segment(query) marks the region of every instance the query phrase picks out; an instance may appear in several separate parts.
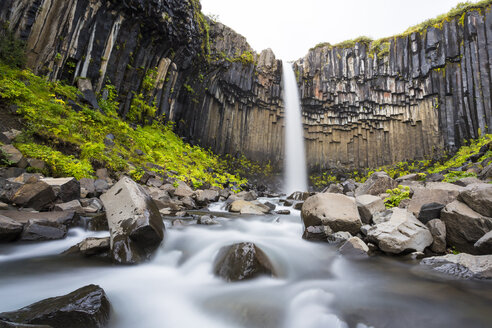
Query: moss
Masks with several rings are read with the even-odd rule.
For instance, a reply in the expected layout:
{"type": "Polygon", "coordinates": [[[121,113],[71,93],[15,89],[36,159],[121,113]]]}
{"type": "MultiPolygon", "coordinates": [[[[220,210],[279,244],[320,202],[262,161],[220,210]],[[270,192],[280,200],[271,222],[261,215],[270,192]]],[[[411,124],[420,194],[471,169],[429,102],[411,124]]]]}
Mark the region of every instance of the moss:
{"type": "Polygon", "coordinates": [[[25,43],[14,36],[14,35],[9,29],[8,23],[0,23],[0,60],[9,65],[15,67],[24,67],[26,61],[25,54],[25,43]]]}

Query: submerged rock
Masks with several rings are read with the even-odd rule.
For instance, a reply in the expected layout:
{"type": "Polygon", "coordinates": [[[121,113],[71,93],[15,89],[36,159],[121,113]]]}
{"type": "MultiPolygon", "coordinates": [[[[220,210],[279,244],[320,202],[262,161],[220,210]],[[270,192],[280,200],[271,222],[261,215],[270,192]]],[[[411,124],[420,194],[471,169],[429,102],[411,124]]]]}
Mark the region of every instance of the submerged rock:
{"type": "Polygon", "coordinates": [[[324,226],[323,225],[319,226],[312,226],[306,227],[302,236],[303,239],[313,241],[326,241],[326,240],[328,236],[332,231],[328,226],[324,226]]]}
{"type": "Polygon", "coordinates": [[[449,254],[444,256],[432,257],[425,259],[420,263],[431,266],[434,270],[466,279],[492,279],[492,255],[486,255],[476,256],[464,253],[459,254],[449,254]]]}
{"type": "Polygon", "coordinates": [[[251,279],[261,275],[276,276],[275,270],[269,259],[261,249],[254,244],[249,242],[245,242],[223,247],[220,250],[216,258],[214,273],[218,276],[229,282],[251,279]]]}
{"type": "Polygon", "coordinates": [[[94,238],[96,237],[89,237],[84,240],[66,251],[62,253],[66,255],[76,254],[80,254],[86,256],[91,256],[95,255],[104,254],[110,251],[110,237],[94,238]]]}
{"type": "Polygon", "coordinates": [[[158,209],[155,203],[143,188],[127,177],[123,177],[120,181],[113,186],[113,187],[100,197],[106,209],[106,214],[111,236],[111,256],[115,262],[123,264],[132,264],[141,262],[150,257],[150,256],[160,244],[163,239],[164,233],[164,225],[158,209]]]}
{"type": "Polygon", "coordinates": [[[77,290],[69,294],[62,296],[49,298],[35,303],[15,311],[0,313],[0,320],[24,324],[47,325],[56,328],[94,328],[105,327],[109,320],[111,305],[103,289],[95,285],[88,285],[77,290]]]}

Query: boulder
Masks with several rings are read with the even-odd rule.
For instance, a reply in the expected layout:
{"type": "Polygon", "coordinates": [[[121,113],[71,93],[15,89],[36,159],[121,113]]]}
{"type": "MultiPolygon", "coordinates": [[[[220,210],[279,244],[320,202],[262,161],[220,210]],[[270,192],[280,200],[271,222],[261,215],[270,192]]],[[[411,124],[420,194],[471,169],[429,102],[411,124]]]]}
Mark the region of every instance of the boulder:
{"type": "Polygon", "coordinates": [[[454,182],[453,183],[459,186],[466,187],[473,184],[478,184],[483,182],[479,179],[475,177],[467,177],[458,180],[454,182]]]}
{"type": "Polygon", "coordinates": [[[5,242],[10,242],[15,240],[19,238],[21,233],[22,233],[23,228],[23,224],[20,223],[8,217],[1,215],[0,216],[0,243],[5,242]]]}
{"type": "Polygon", "coordinates": [[[427,203],[421,206],[418,216],[419,221],[420,221],[425,224],[431,220],[436,219],[440,219],[441,211],[445,206],[444,204],[432,202],[433,203],[427,203]]]}
{"type": "Polygon", "coordinates": [[[132,264],[141,262],[147,259],[157,248],[163,239],[164,224],[158,209],[154,202],[144,189],[128,177],[123,177],[120,181],[115,184],[111,189],[101,196],[106,212],[111,238],[111,257],[115,262],[123,264],[132,264]]]}
{"type": "Polygon", "coordinates": [[[86,228],[91,231],[109,231],[108,221],[107,220],[106,213],[100,213],[98,214],[86,214],[87,216],[83,217],[85,224],[86,228]]]}
{"type": "Polygon", "coordinates": [[[236,200],[231,203],[229,211],[234,213],[247,214],[260,215],[268,213],[271,210],[266,206],[261,206],[260,204],[256,204],[249,201],[241,200],[236,200]]]}
{"type": "Polygon", "coordinates": [[[416,219],[414,215],[406,210],[398,208],[393,208],[391,216],[388,221],[376,225],[369,229],[367,236],[368,240],[377,244],[381,250],[387,253],[399,254],[403,252],[412,251],[422,252],[427,247],[433,243],[433,238],[426,226],[416,219]]]}
{"type": "Polygon", "coordinates": [[[101,212],[104,208],[104,207],[101,201],[97,198],[85,198],[80,200],[80,203],[83,208],[83,212],[88,213],[96,213],[101,212]]]}
{"type": "Polygon", "coordinates": [[[341,194],[322,193],[309,197],[303,204],[301,212],[301,216],[306,227],[313,226],[329,226],[333,232],[343,231],[347,231],[353,234],[357,234],[362,224],[356,204],[354,199],[341,194]]]}
{"type": "Polygon", "coordinates": [[[32,208],[39,211],[47,206],[53,202],[57,198],[51,186],[46,183],[46,182],[33,179],[29,181],[20,187],[13,195],[11,199],[11,202],[16,204],[21,207],[32,208]]]}
{"type": "Polygon", "coordinates": [[[433,242],[430,248],[432,252],[440,254],[446,252],[446,227],[443,221],[439,219],[432,219],[426,223],[426,225],[433,237],[433,242]]]}
{"type": "Polygon", "coordinates": [[[466,203],[469,207],[483,216],[492,217],[492,184],[482,183],[484,184],[477,184],[471,185],[464,190],[459,194],[459,198],[462,202],[466,203]]]}
{"type": "Polygon", "coordinates": [[[298,202],[294,204],[293,207],[295,210],[302,210],[302,205],[303,207],[304,202],[298,202]]]}
{"type": "Polygon", "coordinates": [[[25,173],[25,169],[16,167],[9,167],[7,168],[0,168],[0,177],[7,179],[11,178],[15,178],[25,173]]]}
{"type": "Polygon", "coordinates": [[[287,197],[287,199],[292,200],[300,200],[304,201],[311,196],[311,193],[307,192],[303,192],[297,191],[287,197]]]}
{"type": "Polygon", "coordinates": [[[479,254],[492,254],[492,230],[491,230],[480,238],[474,245],[474,246],[479,254]]]}
{"type": "Polygon", "coordinates": [[[340,193],[342,194],[344,189],[342,185],[340,184],[333,183],[328,187],[323,190],[323,193],[340,193]]]}
{"type": "Polygon", "coordinates": [[[77,199],[81,198],[81,187],[79,181],[72,177],[67,178],[44,178],[40,180],[44,182],[51,186],[56,195],[60,200],[64,202],[68,202],[77,199]]]}
{"type": "Polygon", "coordinates": [[[99,238],[93,237],[89,237],[84,240],[66,251],[62,254],[68,255],[75,254],[79,254],[85,256],[91,256],[103,254],[107,254],[110,250],[110,237],[105,237],[99,238]]]}
{"type": "Polygon", "coordinates": [[[196,204],[192,197],[188,196],[184,196],[186,197],[182,197],[181,200],[180,199],[182,206],[183,204],[185,208],[189,210],[198,208],[197,207],[196,204]]]}
{"type": "Polygon", "coordinates": [[[15,311],[0,313],[0,320],[4,320],[17,323],[41,325],[47,325],[56,328],[96,328],[105,327],[109,321],[111,305],[103,289],[95,285],[88,285],[77,290],[69,294],[62,296],[49,298],[35,303],[15,311]]]}
{"type": "Polygon", "coordinates": [[[196,196],[196,200],[199,205],[204,206],[212,202],[214,202],[218,201],[219,197],[219,192],[215,190],[212,190],[209,189],[205,190],[201,190],[197,191],[196,196]]]}
{"type": "Polygon", "coordinates": [[[435,203],[446,205],[454,201],[458,196],[460,192],[459,190],[437,189],[435,184],[433,188],[416,188],[410,202],[408,206],[408,210],[418,217],[420,212],[421,208],[424,204],[435,203]]]}
{"type": "Polygon", "coordinates": [[[397,183],[400,183],[408,181],[418,181],[420,180],[420,176],[418,174],[414,173],[410,174],[408,174],[397,178],[395,179],[397,183]]]}
{"type": "Polygon", "coordinates": [[[386,209],[385,205],[382,199],[376,196],[372,195],[361,195],[356,197],[356,202],[357,206],[361,219],[363,223],[370,224],[372,220],[373,214],[380,212],[387,210],[386,209]]]}
{"type": "Polygon", "coordinates": [[[422,264],[431,266],[434,270],[461,278],[468,279],[492,279],[492,255],[486,255],[476,256],[464,253],[458,254],[449,254],[444,256],[430,257],[422,260],[422,264]]]}
{"type": "Polygon", "coordinates": [[[245,242],[223,247],[220,250],[215,260],[214,273],[218,276],[229,282],[251,279],[261,275],[276,276],[276,274],[272,264],[269,259],[261,249],[254,244],[249,242],[245,242]]]}
{"type": "Polygon", "coordinates": [[[100,179],[102,179],[107,180],[109,178],[109,174],[107,169],[105,168],[100,168],[96,170],[96,176],[100,179]]]}
{"type": "Polygon", "coordinates": [[[306,227],[303,233],[302,238],[306,240],[315,241],[326,241],[329,234],[333,232],[331,230],[328,226],[324,226],[320,225],[322,226],[312,226],[306,227]]]}
{"type": "Polygon", "coordinates": [[[65,212],[61,211],[49,212],[29,212],[13,210],[8,210],[4,211],[0,211],[0,215],[8,217],[20,223],[26,223],[31,220],[35,220],[46,221],[50,222],[57,223],[70,227],[77,225],[79,221],[79,217],[76,213],[71,211],[65,212]]]}
{"type": "Polygon", "coordinates": [[[346,194],[350,192],[354,193],[357,187],[357,183],[354,180],[350,179],[341,183],[341,184],[343,188],[343,193],[346,194]]]}
{"type": "Polygon", "coordinates": [[[392,209],[388,209],[381,212],[378,212],[373,215],[373,222],[374,224],[378,224],[389,221],[393,213],[392,209]]]}
{"type": "Polygon", "coordinates": [[[80,188],[80,197],[82,198],[91,197],[95,197],[96,195],[95,188],[94,179],[87,178],[83,178],[79,180],[80,188]]]}
{"type": "Polygon", "coordinates": [[[446,224],[446,241],[449,246],[454,246],[459,251],[474,254],[477,252],[474,245],[481,237],[492,229],[492,219],[485,217],[471,209],[466,204],[456,200],[445,207],[441,213],[441,220],[446,224]]]}
{"type": "Polygon", "coordinates": [[[94,185],[96,194],[99,195],[106,192],[110,187],[107,181],[103,179],[98,179],[94,181],[94,185]]]}
{"type": "Polygon", "coordinates": [[[9,205],[5,203],[1,202],[0,203],[0,210],[7,210],[9,209],[9,205]]]}
{"type": "Polygon", "coordinates": [[[257,199],[257,196],[255,192],[253,191],[242,191],[236,194],[231,194],[228,199],[233,201],[237,200],[252,201],[257,199]]]}
{"type": "Polygon", "coordinates": [[[339,245],[345,243],[348,239],[352,238],[352,235],[348,232],[342,231],[338,231],[340,232],[331,233],[327,234],[327,236],[326,241],[330,244],[335,245],[339,245]]]}
{"type": "Polygon", "coordinates": [[[346,241],[339,249],[339,251],[342,255],[350,257],[367,257],[368,255],[369,249],[367,245],[360,238],[356,237],[352,237],[346,241]]]}
{"type": "Polygon", "coordinates": [[[25,225],[21,235],[21,240],[26,241],[37,241],[56,240],[65,238],[67,233],[67,227],[64,225],[56,222],[52,222],[44,220],[29,220],[26,225],[25,225]]]}
{"type": "Polygon", "coordinates": [[[72,201],[65,203],[56,204],[54,208],[55,211],[73,211],[77,213],[84,213],[84,211],[81,204],[79,200],[72,200],[72,201]]]}
{"type": "Polygon", "coordinates": [[[185,182],[178,180],[178,185],[174,192],[174,195],[178,197],[190,197],[194,195],[194,192],[185,182]]]}
{"type": "Polygon", "coordinates": [[[369,179],[356,190],[355,195],[357,196],[367,194],[374,195],[378,195],[384,193],[389,189],[393,189],[397,187],[397,182],[391,178],[384,172],[376,172],[371,175],[369,179]]]}
{"type": "Polygon", "coordinates": [[[25,168],[28,164],[26,159],[25,159],[20,151],[12,145],[10,144],[6,144],[8,145],[2,145],[0,146],[0,150],[6,155],[8,160],[12,163],[13,166],[16,166],[21,168],[25,168]]]}
{"type": "Polygon", "coordinates": [[[158,188],[163,185],[163,181],[162,178],[152,177],[147,180],[146,184],[149,186],[158,188]]]}
{"type": "Polygon", "coordinates": [[[205,216],[201,216],[197,221],[198,224],[205,225],[214,225],[219,224],[219,222],[208,215],[203,215],[205,216]]]}

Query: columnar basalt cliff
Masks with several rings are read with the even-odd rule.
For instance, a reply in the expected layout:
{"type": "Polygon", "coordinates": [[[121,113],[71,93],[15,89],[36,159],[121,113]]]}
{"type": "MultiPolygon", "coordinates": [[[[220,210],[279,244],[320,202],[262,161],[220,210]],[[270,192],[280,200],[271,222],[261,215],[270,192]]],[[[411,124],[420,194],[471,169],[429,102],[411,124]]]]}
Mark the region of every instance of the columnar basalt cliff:
{"type": "Polygon", "coordinates": [[[277,124],[283,114],[280,98],[281,62],[277,60],[270,49],[256,55],[244,38],[222,24],[210,21],[200,12],[199,0],[128,0],[124,1],[102,0],[5,0],[0,3],[0,21],[5,22],[27,43],[28,65],[35,73],[45,75],[52,80],[61,79],[75,83],[80,79],[90,80],[95,92],[99,93],[108,82],[114,85],[120,96],[120,115],[128,115],[133,97],[144,89],[144,80],[151,70],[155,70],[155,84],[149,102],[155,102],[158,109],[156,114],[177,122],[179,132],[191,141],[206,146],[219,153],[242,154],[253,160],[278,162],[283,156],[282,124],[277,124]]]}
{"type": "Polygon", "coordinates": [[[363,40],[342,46],[321,45],[313,49],[295,64],[301,91],[308,161],[311,168],[321,169],[338,167],[353,168],[374,167],[401,161],[430,157],[441,154],[443,150],[454,150],[466,139],[478,137],[480,133],[492,132],[491,85],[492,41],[492,13],[489,7],[473,9],[453,18],[446,18],[441,22],[421,31],[374,42],[363,40]]]}

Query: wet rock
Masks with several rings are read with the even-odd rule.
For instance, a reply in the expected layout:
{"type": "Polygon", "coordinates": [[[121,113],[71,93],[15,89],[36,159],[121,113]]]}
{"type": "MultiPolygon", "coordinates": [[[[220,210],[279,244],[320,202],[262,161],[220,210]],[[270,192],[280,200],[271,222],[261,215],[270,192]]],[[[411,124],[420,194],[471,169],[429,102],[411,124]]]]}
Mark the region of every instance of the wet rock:
{"type": "Polygon", "coordinates": [[[382,199],[376,196],[372,195],[361,195],[356,197],[356,203],[362,222],[368,224],[372,223],[372,218],[375,213],[381,212],[387,210],[382,199]]]}
{"type": "Polygon", "coordinates": [[[427,203],[421,206],[421,208],[418,217],[419,221],[420,221],[425,224],[431,220],[436,219],[440,219],[441,211],[445,206],[444,204],[432,202],[433,203],[427,203]]]}
{"type": "Polygon", "coordinates": [[[205,206],[210,203],[218,201],[219,197],[219,192],[215,190],[212,190],[209,189],[205,190],[201,190],[197,191],[196,195],[196,199],[197,203],[201,206],[205,206]]]}
{"type": "Polygon", "coordinates": [[[298,202],[294,204],[293,208],[296,210],[302,210],[302,205],[303,207],[304,202],[298,202]]]}
{"type": "Polygon", "coordinates": [[[33,325],[16,323],[4,321],[0,321],[0,328],[53,328],[52,326],[44,325],[33,325]]]}
{"type": "Polygon", "coordinates": [[[80,202],[81,201],[75,200],[65,203],[56,204],[54,208],[55,211],[73,211],[77,213],[84,213],[84,211],[80,202]]]}
{"type": "Polygon", "coordinates": [[[290,210],[278,210],[274,212],[277,214],[282,215],[287,215],[291,214],[290,210]]]}
{"type": "Polygon", "coordinates": [[[20,151],[12,145],[8,144],[9,145],[4,145],[0,146],[1,151],[6,155],[8,160],[12,163],[13,166],[16,166],[21,168],[25,168],[28,164],[26,159],[25,159],[20,151]]]}
{"type": "Polygon", "coordinates": [[[433,238],[428,229],[409,212],[407,210],[396,208],[391,209],[392,214],[390,218],[387,222],[380,223],[369,229],[367,236],[369,241],[376,243],[383,252],[397,254],[407,251],[417,251],[421,252],[433,243],[433,238]]]}
{"type": "Polygon", "coordinates": [[[426,223],[426,225],[433,237],[433,242],[430,248],[432,252],[439,254],[446,253],[446,227],[443,221],[439,219],[432,219],[426,223]]]}
{"type": "Polygon", "coordinates": [[[270,211],[271,211],[275,210],[276,206],[276,205],[270,202],[264,202],[266,203],[261,203],[264,205],[268,207],[270,211]]]}
{"type": "Polygon", "coordinates": [[[96,328],[105,327],[109,321],[111,305],[103,289],[95,285],[88,285],[77,290],[67,295],[49,298],[35,303],[15,311],[0,313],[0,319],[18,323],[41,325],[48,325],[54,328],[96,328]]]}
{"type": "Polygon", "coordinates": [[[454,201],[446,206],[441,213],[441,220],[446,224],[446,240],[448,245],[456,247],[457,251],[477,254],[474,245],[481,237],[492,229],[492,219],[485,217],[471,209],[465,204],[459,201],[454,201]]]}
{"type": "Polygon", "coordinates": [[[91,231],[109,231],[109,227],[106,215],[106,213],[99,213],[97,214],[85,214],[89,216],[87,216],[83,217],[86,223],[86,228],[91,231]]]}
{"type": "Polygon", "coordinates": [[[242,191],[236,194],[233,194],[229,196],[229,200],[236,200],[253,201],[257,199],[257,196],[255,192],[253,191],[242,191]]]}
{"type": "Polygon", "coordinates": [[[279,202],[285,206],[292,206],[293,204],[293,202],[285,199],[280,199],[279,202]]]}
{"type": "Polygon", "coordinates": [[[479,254],[492,254],[492,230],[491,230],[480,238],[474,245],[474,246],[479,254]]]}
{"type": "Polygon", "coordinates": [[[82,198],[91,197],[95,197],[96,195],[94,181],[94,179],[87,178],[83,178],[79,180],[80,188],[80,197],[82,198]]]}
{"type": "Polygon", "coordinates": [[[492,255],[486,255],[476,256],[464,253],[458,254],[449,254],[444,256],[432,257],[426,258],[422,260],[422,264],[431,266],[434,270],[461,278],[468,279],[492,279],[492,255]]]}
{"type": "Polygon", "coordinates": [[[339,251],[342,255],[350,257],[367,257],[368,255],[369,249],[367,245],[360,238],[356,237],[352,237],[346,241],[339,249],[339,251]]]}
{"type": "Polygon", "coordinates": [[[11,198],[11,201],[19,206],[24,207],[32,208],[36,210],[40,210],[44,208],[53,202],[56,198],[55,194],[51,186],[44,182],[40,181],[33,179],[35,180],[29,181],[20,187],[11,198]]]}
{"type": "Polygon", "coordinates": [[[56,240],[65,238],[67,233],[67,228],[66,226],[56,222],[52,222],[44,220],[29,220],[25,226],[22,232],[21,236],[21,240],[26,241],[37,241],[56,240]]]}
{"type": "Polygon", "coordinates": [[[97,198],[88,198],[90,199],[85,198],[80,200],[80,203],[83,208],[83,212],[88,213],[96,213],[101,212],[104,208],[104,207],[101,201],[97,198]]]}
{"type": "Polygon", "coordinates": [[[22,232],[23,228],[23,224],[20,223],[8,217],[1,215],[0,216],[0,243],[5,242],[10,242],[15,240],[19,238],[22,232]]]}
{"type": "Polygon", "coordinates": [[[79,221],[78,215],[74,212],[69,211],[67,212],[58,211],[52,212],[31,212],[12,210],[7,210],[5,211],[0,211],[0,215],[6,216],[20,223],[26,223],[30,220],[36,220],[47,221],[61,224],[70,227],[77,225],[79,221]]]}
{"type": "Polygon", "coordinates": [[[44,182],[51,186],[57,197],[64,202],[68,202],[80,198],[81,187],[79,182],[77,179],[69,177],[70,178],[44,178],[40,180],[44,182]]]}
{"type": "Polygon", "coordinates": [[[241,200],[236,200],[231,203],[231,205],[229,211],[234,213],[247,214],[260,215],[268,213],[270,210],[268,207],[264,206],[260,206],[260,204],[256,204],[249,201],[241,200]]]}
{"type": "Polygon", "coordinates": [[[211,217],[212,216],[205,215],[203,216],[201,216],[197,221],[198,224],[205,225],[215,225],[219,224],[219,222],[211,217]]]}
{"type": "Polygon", "coordinates": [[[306,227],[303,233],[302,238],[306,240],[315,241],[326,241],[327,238],[330,233],[332,233],[331,229],[327,226],[326,226],[320,225],[322,226],[312,226],[306,227]]]}
{"type": "Polygon", "coordinates": [[[384,172],[376,172],[371,175],[369,179],[356,190],[355,195],[358,196],[366,194],[373,195],[378,195],[384,193],[389,189],[393,189],[397,187],[397,182],[391,178],[384,172]]]}
{"type": "Polygon", "coordinates": [[[178,187],[175,189],[174,194],[175,196],[180,197],[190,197],[194,195],[194,191],[184,182],[182,181],[178,181],[178,187]]]}
{"type": "Polygon", "coordinates": [[[471,185],[461,192],[459,196],[459,199],[468,205],[472,209],[480,214],[488,217],[492,217],[492,184],[484,184],[479,184],[471,185]]]}
{"type": "Polygon", "coordinates": [[[251,279],[261,275],[276,276],[276,274],[272,264],[269,259],[263,251],[253,243],[247,242],[245,243],[240,243],[229,246],[222,247],[219,252],[216,258],[214,268],[215,266],[214,273],[223,279],[230,282],[251,279]]]}
{"type": "Polygon", "coordinates": [[[339,245],[344,243],[348,240],[353,237],[349,232],[343,231],[338,231],[340,232],[331,233],[327,234],[327,236],[326,241],[330,244],[335,245],[339,245]]]}
{"type": "Polygon", "coordinates": [[[89,237],[84,240],[66,251],[62,253],[66,255],[79,254],[85,256],[91,256],[105,254],[109,253],[110,249],[110,237],[94,238],[96,237],[89,237]]]}
{"type": "Polygon", "coordinates": [[[311,196],[311,193],[307,192],[303,192],[297,191],[287,197],[288,200],[300,200],[304,201],[311,196]]]}
{"type": "Polygon", "coordinates": [[[353,234],[357,234],[362,224],[357,207],[353,199],[341,194],[332,194],[324,193],[322,194],[317,194],[308,198],[304,203],[302,207],[301,216],[306,227],[323,225],[331,228],[333,232],[343,231],[347,231],[353,234]]]}
{"type": "Polygon", "coordinates": [[[162,219],[158,209],[155,203],[143,188],[127,177],[124,177],[104,194],[100,197],[105,207],[111,236],[111,256],[115,262],[123,264],[132,264],[141,262],[148,258],[160,244],[163,239],[163,233],[164,227],[162,219]]]}

